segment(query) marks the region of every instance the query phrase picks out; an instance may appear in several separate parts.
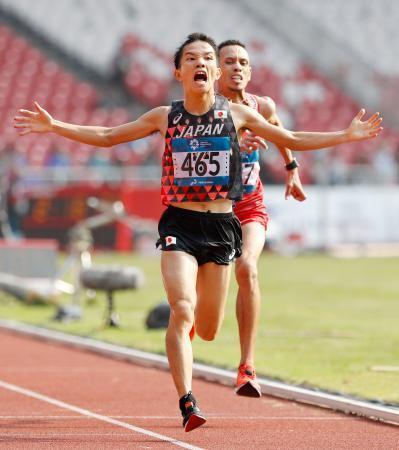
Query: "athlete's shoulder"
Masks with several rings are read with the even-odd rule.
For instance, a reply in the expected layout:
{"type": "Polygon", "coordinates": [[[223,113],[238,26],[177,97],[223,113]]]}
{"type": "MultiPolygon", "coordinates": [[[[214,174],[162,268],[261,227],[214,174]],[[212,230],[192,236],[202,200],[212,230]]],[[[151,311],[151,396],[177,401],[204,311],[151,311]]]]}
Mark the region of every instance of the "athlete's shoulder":
{"type": "Polygon", "coordinates": [[[268,120],[272,118],[275,115],[276,111],[276,105],[274,101],[271,97],[267,96],[259,96],[252,94],[251,94],[256,100],[258,104],[258,110],[263,117],[268,120]]]}
{"type": "Polygon", "coordinates": [[[142,124],[147,127],[153,127],[153,131],[159,131],[163,134],[166,129],[168,120],[168,116],[170,112],[170,106],[159,106],[150,110],[145,113],[139,118],[138,117],[138,122],[142,124]]]}
{"type": "Polygon", "coordinates": [[[162,105],[164,106],[160,106],[153,108],[153,111],[157,113],[162,114],[169,113],[171,110],[171,105],[162,105]]]}
{"type": "Polygon", "coordinates": [[[147,112],[146,115],[147,116],[151,118],[158,119],[163,119],[167,118],[171,110],[171,106],[165,106],[167,105],[163,106],[159,106],[152,109],[147,112]]]}
{"type": "Polygon", "coordinates": [[[244,116],[251,115],[256,114],[256,113],[253,108],[248,107],[248,106],[243,104],[233,103],[230,102],[229,105],[231,112],[241,115],[246,115],[244,116]]]}
{"type": "Polygon", "coordinates": [[[230,110],[235,127],[237,131],[244,127],[248,127],[248,124],[255,120],[256,121],[259,114],[256,110],[244,104],[230,103],[230,110]]]}

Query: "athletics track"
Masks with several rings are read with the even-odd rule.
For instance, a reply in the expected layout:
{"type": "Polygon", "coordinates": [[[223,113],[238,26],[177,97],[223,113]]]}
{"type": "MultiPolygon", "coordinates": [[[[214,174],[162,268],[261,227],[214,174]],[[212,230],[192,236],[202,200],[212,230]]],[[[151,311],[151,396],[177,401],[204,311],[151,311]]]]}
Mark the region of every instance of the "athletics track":
{"type": "Polygon", "coordinates": [[[170,449],[174,448],[203,449],[338,450],[342,449],[383,450],[399,449],[399,427],[265,396],[260,399],[248,399],[235,396],[231,387],[194,379],[194,391],[209,419],[206,425],[190,433],[183,432],[177,406],[177,400],[170,376],[166,371],[143,367],[80,350],[0,331],[0,449],[170,449]]]}

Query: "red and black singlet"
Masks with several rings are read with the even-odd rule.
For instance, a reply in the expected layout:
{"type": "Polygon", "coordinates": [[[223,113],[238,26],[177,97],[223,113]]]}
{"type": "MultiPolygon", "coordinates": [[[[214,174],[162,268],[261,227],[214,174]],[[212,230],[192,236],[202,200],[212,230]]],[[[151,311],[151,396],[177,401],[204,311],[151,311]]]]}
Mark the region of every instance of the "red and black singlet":
{"type": "Polygon", "coordinates": [[[224,96],[216,95],[214,104],[208,112],[200,116],[192,115],[185,110],[183,101],[173,102],[168,118],[168,127],[165,138],[165,148],[162,160],[162,180],[161,195],[162,201],[166,206],[173,202],[201,202],[222,199],[241,200],[243,191],[241,156],[236,131],[231,115],[228,101],[224,96]]]}

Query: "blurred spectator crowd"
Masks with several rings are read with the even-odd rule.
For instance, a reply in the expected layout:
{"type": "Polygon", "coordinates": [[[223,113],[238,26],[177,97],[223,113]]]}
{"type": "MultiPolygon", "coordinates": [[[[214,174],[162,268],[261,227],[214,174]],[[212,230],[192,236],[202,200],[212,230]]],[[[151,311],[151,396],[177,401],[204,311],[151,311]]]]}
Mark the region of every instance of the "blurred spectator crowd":
{"type": "MultiPolygon", "coordinates": [[[[31,186],[34,180],[33,169],[48,169],[54,181],[67,181],[79,172],[84,180],[91,168],[104,179],[115,172],[114,180],[123,181],[134,172],[138,178],[142,168],[154,167],[152,174],[158,174],[163,141],[158,135],[109,149],[97,149],[51,135],[29,135],[19,139],[12,125],[12,118],[20,107],[31,107],[35,99],[58,119],[76,123],[110,126],[134,120],[130,104],[139,105],[142,111],[171,101],[182,94],[173,77],[172,56],[175,48],[189,32],[201,30],[219,39],[238,38],[247,44],[253,67],[253,75],[249,91],[261,95],[268,95],[274,99],[286,128],[300,130],[325,130],[346,128],[360,107],[359,102],[314,67],[269,30],[260,29],[254,18],[243,14],[243,6],[236,2],[205,0],[186,9],[184,0],[172,0],[165,2],[123,0],[37,0],[33,9],[30,0],[0,0],[0,105],[0,153],[11,169],[13,180],[23,179],[28,167],[31,186]],[[48,55],[45,48],[33,45],[20,31],[25,29],[35,33],[61,52],[105,79],[120,81],[120,89],[126,97],[126,103],[110,107],[106,92],[89,81],[85,81],[48,55]],[[207,9],[212,9],[213,14],[201,21],[207,9]],[[232,31],[231,23],[240,23],[240,28],[232,31]],[[229,10],[228,20],[220,20],[229,10]]],[[[303,183],[356,184],[360,183],[397,184],[399,180],[399,130],[386,128],[382,136],[377,140],[341,146],[324,153],[308,152],[299,155],[303,183]]],[[[367,19],[360,1],[354,1],[340,22],[339,7],[343,0],[329,3],[328,14],[317,15],[318,1],[296,2],[292,4],[310,17],[323,18],[322,26],[334,28],[337,33],[350,32],[350,23],[360,19],[356,14],[360,11],[363,22],[367,19]]],[[[281,183],[285,177],[281,157],[270,149],[262,158],[264,183],[281,183]]],[[[357,36],[353,38],[353,48],[359,48],[359,58],[369,55],[357,36]]],[[[383,71],[397,71],[397,58],[389,63],[384,59],[383,71]]],[[[372,40],[382,53],[386,51],[380,37],[372,40]]],[[[393,17],[398,17],[399,9],[395,7],[393,17]]]]}

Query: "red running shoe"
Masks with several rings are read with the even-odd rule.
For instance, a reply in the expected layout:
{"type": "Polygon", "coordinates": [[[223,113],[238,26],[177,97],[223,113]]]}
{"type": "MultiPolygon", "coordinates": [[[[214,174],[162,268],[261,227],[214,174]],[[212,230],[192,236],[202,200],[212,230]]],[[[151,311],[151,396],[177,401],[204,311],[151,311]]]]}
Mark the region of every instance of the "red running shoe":
{"type": "Polygon", "coordinates": [[[179,401],[179,405],[183,418],[183,426],[185,431],[188,432],[193,430],[197,428],[206,423],[206,419],[199,409],[198,404],[196,400],[191,391],[189,391],[185,396],[181,397],[179,401]]]}
{"type": "Polygon", "coordinates": [[[189,334],[190,340],[190,341],[194,341],[193,340],[195,336],[195,324],[193,324],[189,334]]]}
{"type": "Polygon", "coordinates": [[[236,387],[235,391],[237,395],[248,397],[258,398],[262,395],[260,386],[257,381],[256,377],[256,373],[253,367],[245,364],[241,364],[238,369],[236,387]]]}

